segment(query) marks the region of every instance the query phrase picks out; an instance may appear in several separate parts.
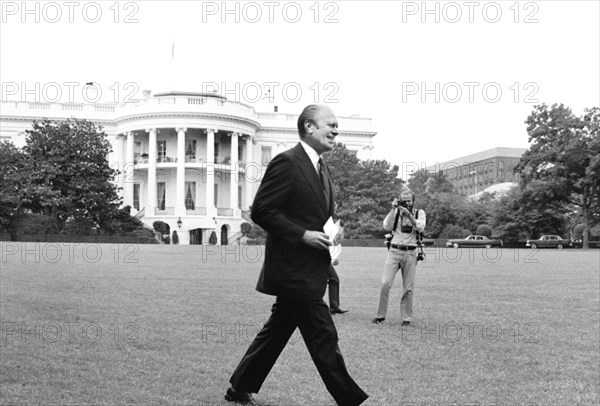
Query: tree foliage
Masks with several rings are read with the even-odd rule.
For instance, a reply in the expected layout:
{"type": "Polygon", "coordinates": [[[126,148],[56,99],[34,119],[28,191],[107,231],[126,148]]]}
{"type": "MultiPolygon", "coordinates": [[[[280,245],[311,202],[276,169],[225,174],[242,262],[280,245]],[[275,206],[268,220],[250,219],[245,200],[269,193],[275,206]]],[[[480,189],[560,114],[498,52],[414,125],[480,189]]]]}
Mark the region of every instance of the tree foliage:
{"type": "Polygon", "coordinates": [[[403,182],[398,176],[399,166],[393,166],[384,160],[371,160],[361,161],[342,144],[338,142],[332,151],[328,152],[324,158],[329,168],[335,189],[337,206],[336,213],[344,225],[346,238],[383,238],[385,232],[382,226],[382,222],[390,209],[390,204],[394,197],[398,196],[403,182]]]}
{"type": "Polygon", "coordinates": [[[22,212],[23,206],[29,202],[31,195],[36,191],[32,189],[29,174],[29,169],[30,163],[27,155],[22,151],[9,142],[0,142],[0,227],[4,226],[7,227],[13,218],[22,212]]]}
{"type": "Polygon", "coordinates": [[[57,220],[61,228],[70,217],[87,219],[104,228],[115,216],[120,202],[114,180],[118,172],[110,167],[106,157],[112,149],[105,133],[93,123],[85,120],[70,119],[63,121],[51,121],[46,119],[41,121],[34,121],[32,130],[27,130],[26,144],[22,151],[27,157],[27,173],[29,177],[29,199],[23,206],[35,212],[50,215],[57,220]]]}
{"type": "Polygon", "coordinates": [[[541,192],[540,185],[550,190],[544,194],[549,194],[553,201],[573,205],[580,210],[584,227],[584,248],[588,248],[588,237],[589,225],[594,216],[593,211],[598,205],[600,193],[600,107],[586,109],[583,116],[578,117],[567,107],[562,104],[549,106],[543,104],[536,107],[526,121],[530,147],[521,160],[519,167],[524,188],[533,182],[540,182],[536,187],[537,192],[541,192]]]}
{"type": "Polygon", "coordinates": [[[486,224],[482,224],[478,226],[475,232],[476,235],[480,235],[485,236],[489,238],[492,238],[492,231],[491,227],[486,224]]]}

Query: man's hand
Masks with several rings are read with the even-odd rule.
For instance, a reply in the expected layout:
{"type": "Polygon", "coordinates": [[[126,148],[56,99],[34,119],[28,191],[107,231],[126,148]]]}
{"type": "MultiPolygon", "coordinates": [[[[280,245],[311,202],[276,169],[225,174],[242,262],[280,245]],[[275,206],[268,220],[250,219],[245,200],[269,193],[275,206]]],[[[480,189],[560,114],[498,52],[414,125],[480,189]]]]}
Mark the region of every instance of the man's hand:
{"type": "Polygon", "coordinates": [[[400,214],[401,216],[405,216],[410,220],[414,227],[416,227],[416,219],[415,219],[413,214],[408,210],[405,207],[399,206],[400,214]]]}
{"type": "Polygon", "coordinates": [[[334,238],[333,243],[334,246],[339,245],[343,239],[344,237],[344,228],[342,227],[340,227],[339,231],[334,238]]]}
{"type": "Polygon", "coordinates": [[[302,237],[302,241],[307,245],[314,248],[323,249],[329,249],[327,248],[333,244],[329,240],[328,235],[323,232],[306,230],[302,237]]]}
{"type": "Polygon", "coordinates": [[[402,216],[407,216],[411,215],[410,211],[404,207],[403,206],[399,206],[400,214],[402,216]]]}

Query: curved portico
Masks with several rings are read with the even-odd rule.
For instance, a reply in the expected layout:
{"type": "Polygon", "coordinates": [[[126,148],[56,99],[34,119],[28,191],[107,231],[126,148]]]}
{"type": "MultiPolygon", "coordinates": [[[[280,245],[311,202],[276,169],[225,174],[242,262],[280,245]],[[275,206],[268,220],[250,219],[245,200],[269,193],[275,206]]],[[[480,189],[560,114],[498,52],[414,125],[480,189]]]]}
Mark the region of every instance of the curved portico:
{"type": "MultiPolygon", "coordinates": [[[[233,223],[241,223],[242,211],[249,208],[253,194],[252,183],[246,181],[246,171],[249,167],[254,173],[260,165],[254,163],[254,137],[259,124],[251,119],[232,114],[191,111],[185,111],[186,104],[182,108],[168,112],[141,111],[123,118],[117,124],[117,134],[115,150],[123,155],[115,157],[122,163],[123,179],[123,203],[133,208],[132,212],[149,225],[159,219],[168,223],[172,230],[179,230],[180,243],[186,244],[195,237],[188,234],[190,230],[202,229],[201,242],[208,241],[213,231],[220,242],[222,234],[220,227],[224,225],[230,230],[233,223]]],[[[165,96],[174,100],[173,107],[182,96],[165,96]]],[[[187,98],[193,102],[196,98],[187,98]]]]}

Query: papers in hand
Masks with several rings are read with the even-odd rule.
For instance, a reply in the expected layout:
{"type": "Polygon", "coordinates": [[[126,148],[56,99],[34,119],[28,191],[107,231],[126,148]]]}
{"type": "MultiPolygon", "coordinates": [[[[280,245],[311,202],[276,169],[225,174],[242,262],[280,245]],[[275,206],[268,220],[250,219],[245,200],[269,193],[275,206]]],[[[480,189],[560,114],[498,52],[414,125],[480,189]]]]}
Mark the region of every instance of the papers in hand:
{"type": "MultiPolygon", "coordinates": [[[[340,220],[334,223],[333,219],[330,217],[324,226],[324,233],[328,235],[329,239],[332,244],[336,237],[341,231],[340,220]]],[[[329,247],[332,262],[338,260],[341,252],[342,247],[338,244],[339,245],[333,245],[329,247]]]]}
{"type": "Polygon", "coordinates": [[[340,231],[341,229],[340,224],[340,220],[334,223],[332,217],[329,217],[323,228],[325,234],[327,234],[329,238],[330,242],[334,243],[333,242],[335,238],[340,231]]]}
{"type": "Polygon", "coordinates": [[[339,257],[341,253],[342,249],[342,248],[341,244],[334,246],[330,246],[329,248],[331,259],[331,261],[333,265],[337,265],[339,262],[339,257]]]}

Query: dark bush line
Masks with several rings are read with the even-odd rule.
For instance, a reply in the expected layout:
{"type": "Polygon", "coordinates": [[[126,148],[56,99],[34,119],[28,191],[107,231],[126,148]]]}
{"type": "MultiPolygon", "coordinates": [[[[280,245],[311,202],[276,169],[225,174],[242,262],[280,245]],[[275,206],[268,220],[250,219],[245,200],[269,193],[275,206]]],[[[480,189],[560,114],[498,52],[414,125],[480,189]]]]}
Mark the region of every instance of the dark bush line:
{"type": "MultiPolygon", "coordinates": [[[[12,241],[21,242],[47,242],[70,243],[106,243],[129,244],[160,244],[155,238],[149,238],[129,236],[100,236],[78,235],[48,234],[40,234],[36,235],[26,234],[17,235],[12,241]]],[[[0,234],[0,241],[11,241],[11,234],[0,234]]]]}

